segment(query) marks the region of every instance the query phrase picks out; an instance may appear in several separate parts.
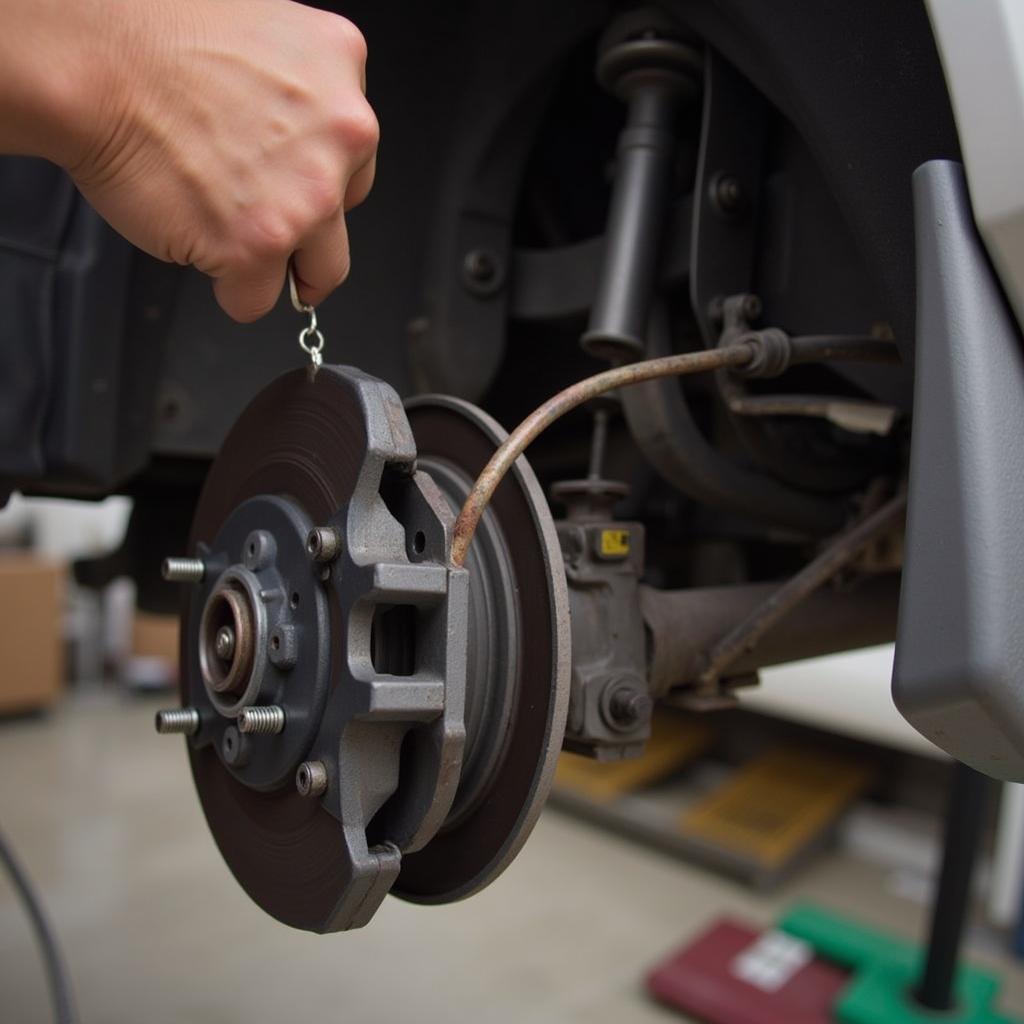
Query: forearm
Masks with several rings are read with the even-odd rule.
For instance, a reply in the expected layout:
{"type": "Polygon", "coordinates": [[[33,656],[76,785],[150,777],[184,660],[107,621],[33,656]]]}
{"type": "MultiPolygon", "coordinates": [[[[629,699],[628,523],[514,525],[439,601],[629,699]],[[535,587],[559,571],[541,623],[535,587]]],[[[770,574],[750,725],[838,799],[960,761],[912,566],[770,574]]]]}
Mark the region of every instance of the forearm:
{"type": "Polygon", "coordinates": [[[102,51],[107,47],[101,31],[102,19],[110,16],[93,0],[0,0],[3,30],[0,34],[0,153],[41,156],[66,166],[75,161],[76,153],[84,144],[89,118],[88,109],[99,102],[98,78],[102,71],[102,51]]]}
{"type": "Polygon", "coordinates": [[[0,0],[0,152],[42,156],[67,169],[92,207],[130,241],[157,258],[197,267],[214,278],[218,301],[237,319],[254,319],[273,306],[291,258],[304,299],[318,303],[348,274],[348,253],[344,211],[363,200],[373,180],[377,132],[376,119],[364,96],[365,42],[355,26],[338,16],[288,0],[0,0]]]}

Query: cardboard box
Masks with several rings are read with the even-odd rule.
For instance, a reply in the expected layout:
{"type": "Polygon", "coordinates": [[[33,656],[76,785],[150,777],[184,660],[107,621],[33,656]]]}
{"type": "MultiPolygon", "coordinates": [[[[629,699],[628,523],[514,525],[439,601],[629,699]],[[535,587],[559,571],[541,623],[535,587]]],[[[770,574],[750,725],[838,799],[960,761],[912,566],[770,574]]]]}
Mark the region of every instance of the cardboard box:
{"type": "Polygon", "coordinates": [[[63,627],[66,571],[63,565],[43,560],[33,554],[0,553],[0,715],[51,707],[63,693],[65,679],[65,657],[63,627]]]}
{"type": "Polygon", "coordinates": [[[157,658],[165,660],[168,664],[172,678],[177,676],[179,656],[179,620],[177,616],[169,615],[156,615],[137,611],[133,622],[132,654],[138,657],[157,658]]]}

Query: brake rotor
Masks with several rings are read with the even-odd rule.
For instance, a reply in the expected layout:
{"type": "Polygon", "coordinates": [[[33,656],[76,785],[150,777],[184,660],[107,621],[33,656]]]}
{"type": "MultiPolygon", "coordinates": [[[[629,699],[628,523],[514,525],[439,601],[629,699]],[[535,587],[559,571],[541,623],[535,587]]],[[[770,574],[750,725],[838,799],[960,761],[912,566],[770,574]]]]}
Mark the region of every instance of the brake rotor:
{"type": "Polygon", "coordinates": [[[323,932],[366,924],[387,891],[418,902],[446,902],[476,892],[500,873],[523,844],[546,797],[564,729],[569,669],[568,601],[556,534],[540,488],[523,458],[498,491],[463,570],[448,564],[454,515],[473,479],[504,435],[494,422],[467,403],[442,398],[417,400],[406,415],[391,387],[349,368],[323,367],[313,382],[301,371],[281,377],[255,398],[232,429],[208,475],[194,520],[189,551],[203,562],[203,580],[188,591],[182,630],[182,702],[197,711],[198,728],[188,741],[194,778],[211,831],[232,872],[253,899],[272,915],[296,927],[323,932]]]}

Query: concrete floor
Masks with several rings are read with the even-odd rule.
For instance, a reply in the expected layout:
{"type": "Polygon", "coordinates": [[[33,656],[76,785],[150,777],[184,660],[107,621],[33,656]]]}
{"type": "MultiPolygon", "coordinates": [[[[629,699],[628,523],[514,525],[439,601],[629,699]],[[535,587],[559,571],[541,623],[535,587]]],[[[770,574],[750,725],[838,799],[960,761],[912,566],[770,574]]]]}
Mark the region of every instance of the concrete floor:
{"type": "MultiPolygon", "coordinates": [[[[247,900],[219,859],[196,802],[180,740],[153,735],[151,701],[96,694],[77,697],[48,718],[0,723],[0,823],[17,847],[44,895],[66,948],[83,1022],[97,1024],[344,1021],[348,1024],[391,1024],[398,1021],[629,1024],[681,1019],[646,1000],[640,983],[645,969],[722,912],[765,923],[796,897],[812,899],[912,937],[923,925],[924,908],[885,892],[883,871],[839,855],[825,856],[787,887],[766,898],[548,811],[519,859],[493,887],[469,901],[443,908],[420,908],[389,899],[367,929],[323,938],[292,931],[270,919],[247,900]]],[[[38,954],[6,878],[0,878],[0,1021],[27,1024],[51,1019],[38,954]]],[[[1024,1011],[1024,971],[1010,967],[1002,1004],[1010,1012],[1024,1011]]],[[[981,962],[1007,964],[1002,958],[982,955],[981,962]]]]}

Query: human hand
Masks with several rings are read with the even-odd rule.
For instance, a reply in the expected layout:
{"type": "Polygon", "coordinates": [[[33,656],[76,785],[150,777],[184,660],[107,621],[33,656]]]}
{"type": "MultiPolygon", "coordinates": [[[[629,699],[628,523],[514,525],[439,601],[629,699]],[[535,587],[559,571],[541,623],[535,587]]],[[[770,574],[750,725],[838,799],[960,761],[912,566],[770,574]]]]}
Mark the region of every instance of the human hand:
{"type": "MultiPolygon", "coordinates": [[[[320,303],[348,274],[350,257],[344,212],[364,199],[373,181],[378,130],[375,117],[365,98],[365,43],[359,31],[344,18],[285,0],[81,0],[73,3],[27,0],[37,21],[49,10],[73,38],[65,41],[63,72],[51,86],[49,108],[63,123],[48,130],[59,134],[42,154],[64,165],[95,209],[127,239],[156,258],[195,266],[213,278],[217,301],[235,320],[251,321],[270,311],[280,294],[291,254],[302,300],[320,303]]],[[[24,0],[2,0],[17,9],[24,0]]]]}

